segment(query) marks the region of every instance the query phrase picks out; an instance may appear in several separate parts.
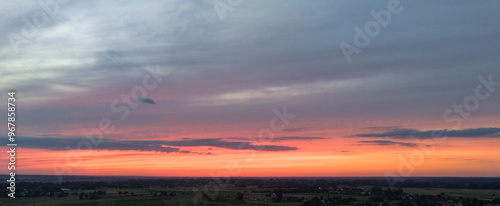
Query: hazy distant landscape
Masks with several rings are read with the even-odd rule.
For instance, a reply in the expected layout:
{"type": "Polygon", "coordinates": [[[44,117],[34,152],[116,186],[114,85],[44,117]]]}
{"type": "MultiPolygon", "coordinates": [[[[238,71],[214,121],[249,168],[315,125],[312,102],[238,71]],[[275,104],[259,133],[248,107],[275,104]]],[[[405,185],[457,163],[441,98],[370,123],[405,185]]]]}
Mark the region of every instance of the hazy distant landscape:
{"type": "Polygon", "coordinates": [[[1,198],[3,205],[45,205],[64,206],[68,205],[85,206],[102,206],[106,205],[123,206],[144,206],[211,205],[215,206],[238,205],[283,205],[312,206],[351,205],[446,205],[493,205],[500,204],[500,198],[495,195],[500,195],[500,178],[469,178],[421,177],[409,178],[404,181],[392,182],[382,177],[376,177],[308,178],[304,177],[288,178],[256,178],[246,177],[221,179],[219,184],[214,182],[220,181],[212,178],[152,177],[113,177],[91,176],[65,176],[62,183],[54,183],[58,177],[54,176],[23,176],[18,186],[19,190],[19,199],[1,198]]]}

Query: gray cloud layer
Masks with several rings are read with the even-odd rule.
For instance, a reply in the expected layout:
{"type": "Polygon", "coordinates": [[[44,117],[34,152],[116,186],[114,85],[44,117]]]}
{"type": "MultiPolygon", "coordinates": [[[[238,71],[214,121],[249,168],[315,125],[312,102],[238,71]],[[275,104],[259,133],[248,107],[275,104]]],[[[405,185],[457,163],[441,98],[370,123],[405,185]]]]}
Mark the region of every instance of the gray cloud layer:
{"type": "MultiPolygon", "coordinates": [[[[263,141],[278,141],[297,140],[317,140],[328,139],[324,137],[314,137],[296,136],[288,136],[286,137],[277,137],[270,139],[266,138],[260,139],[256,138],[254,139],[256,140],[263,141]]],[[[234,137],[227,137],[222,139],[235,140],[254,140],[250,138],[234,137]]]]}
{"type": "Polygon", "coordinates": [[[154,100],[150,98],[142,97],[138,97],[137,100],[138,101],[143,103],[152,104],[156,104],[154,100]]]}
{"type": "MultiPolygon", "coordinates": [[[[62,130],[77,130],[79,125],[90,125],[105,117],[117,117],[110,113],[110,103],[123,94],[129,94],[134,86],[140,85],[145,73],[141,66],[158,65],[170,73],[156,89],[148,92],[148,97],[155,99],[154,111],[135,110],[129,119],[117,123],[117,129],[142,125],[168,126],[174,136],[183,136],[194,125],[218,124],[225,125],[252,123],[269,119],[270,109],[278,105],[288,105],[305,125],[294,125],[296,132],[320,129],[343,129],[347,122],[361,120],[375,123],[382,116],[388,119],[406,119],[410,116],[420,120],[441,121],[441,114],[452,105],[472,94],[478,84],[477,76],[492,74],[494,81],[500,81],[498,50],[500,46],[499,1],[401,1],[402,13],[392,16],[390,25],[381,28],[380,34],[370,39],[370,44],[358,54],[353,55],[351,64],[347,64],[339,47],[342,41],[352,44],[356,34],[353,28],[357,26],[361,28],[374,19],[370,14],[371,10],[378,11],[387,8],[387,1],[340,1],[320,0],[312,2],[299,0],[273,1],[258,0],[246,1],[225,14],[226,18],[221,21],[211,1],[106,1],[90,0],[86,1],[73,1],[61,6],[59,12],[31,38],[19,46],[19,52],[15,54],[7,36],[11,33],[21,35],[25,26],[23,19],[31,20],[34,14],[44,10],[35,2],[5,1],[0,10],[0,90],[17,89],[24,106],[20,113],[19,123],[34,136],[38,133],[55,133],[62,130]],[[36,104],[44,99],[48,104],[36,104]]],[[[498,111],[499,95],[493,94],[488,100],[480,102],[480,109],[473,115],[480,118],[498,111]]],[[[211,127],[212,133],[220,127],[211,127]]],[[[417,139],[426,135],[417,133],[417,139]]],[[[283,131],[293,132],[292,127],[283,131]]]]}
{"type": "Polygon", "coordinates": [[[59,138],[37,137],[19,137],[18,143],[27,148],[33,148],[53,150],[67,150],[69,145],[70,149],[75,149],[80,144],[81,149],[90,149],[85,145],[92,145],[93,149],[110,150],[126,150],[149,151],[163,152],[168,153],[172,152],[189,153],[191,152],[181,150],[177,147],[194,147],[205,146],[222,148],[236,150],[249,150],[272,151],[284,151],[297,150],[298,148],[294,147],[275,145],[256,145],[249,142],[241,141],[226,141],[218,139],[185,139],[177,141],[159,141],[155,140],[137,141],[123,141],[104,139],[101,143],[94,147],[93,145],[86,143],[91,143],[88,139],[82,138],[59,138]]]}
{"type": "Polygon", "coordinates": [[[500,137],[500,128],[474,128],[459,130],[442,130],[426,131],[422,131],[414,129],[401,128],[397,127],[390,128],[377,128],[380,129],[385,130],[385,131],[373,133],[367,133],[357,134],[352,137],[381,137],[397,139],[428,139],[433,138],[433,132],[434,134],[434,138],[448,136],[446,137],[465,138],[476,138],[480,137],[491,138],[500,137]],[[440,134],[444,134],[440,136],[440,134]]]}
{"type": "Polygon", "coordinates": [[[296,136],[292,136],[290,137],[283,137],[273,138],[274,141],[278,141],[293,140],[316,140],[327,139],[323,137],[304,137],[296,136]]]}
{"type": "Polygon", "coordinates": [[[399,142],[387,140],[370,140],[368,141],[359,141],[359,143],[371,145],[387,146],[396,145],[407,147],[416,147],[417,145],[418,144],[411,143],[399,142]]]}

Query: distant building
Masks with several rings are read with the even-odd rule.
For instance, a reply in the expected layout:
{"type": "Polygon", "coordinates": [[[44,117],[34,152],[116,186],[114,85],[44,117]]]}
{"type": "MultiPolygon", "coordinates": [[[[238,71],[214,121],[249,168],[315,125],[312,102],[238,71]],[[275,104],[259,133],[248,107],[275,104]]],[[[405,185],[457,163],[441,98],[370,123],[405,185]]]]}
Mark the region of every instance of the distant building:
{"type": "Polygon", "coordinates": [[[60,189],[64,192],[71,192],[71,189],[66,188],[62,188],[60,189]]]}

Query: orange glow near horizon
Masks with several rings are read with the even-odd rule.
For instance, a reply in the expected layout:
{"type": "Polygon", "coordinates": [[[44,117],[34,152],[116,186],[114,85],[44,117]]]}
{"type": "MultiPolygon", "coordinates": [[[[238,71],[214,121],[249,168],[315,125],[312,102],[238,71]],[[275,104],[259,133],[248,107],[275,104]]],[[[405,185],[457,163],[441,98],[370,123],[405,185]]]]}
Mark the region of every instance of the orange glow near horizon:
{"type": "MultiPolygon", "coordinates": [[[[350,144],[350,139],[342,141],[336,141],[337,147],[344,151],[327,150],[331,148],[324,142],[330,140],[320,140],[306,144],[295,142],[287,142],[287,144],[300,146],[300,150],[296,151],[275,152],[255,151],[245,150],[245,151],[215,148],[212,155],[169,153],[133,151],[84,150],[53,151],[18,147],[17,173],[21,175],[26,174],[34,174],[55,175],[57,170],[68,169],[64,175],[105,175],[128,176],[259,176],[267,177],[274,176],[384,176],[388,171],[394,174],[408,175],[406,165],[410,164],[414,171],[409,176],[498,176],[499,165],[490,163],[499,161],[500,153],[497,148],[500,142],[491,140],[486,144],[476,141],[450,139],[443,143],[437,144],[433,153],[427,156],[418,148],[407,148],[396,146],[364,146],[350,144]],[[420,160],[417,154],[424,154],[424,159],[420,160]],[[54,167],[54,163],[60,166],[54,167]]],[[[193,147],[185,149],[200,151],[209,149],[208,147],[193,147]]],[[[2,172],[7,172],[6,168],[2,168],[2,172]]]]}
{"type": "MultiPolygon", "coordinates": [[[[189,122],[189,116],[172,120],[168,114],[150,117],[159,109],[148,106],[141,108],[141,112],[131,110],[131,117],[121,120],[107,110],[103,114],[76,122],[56,121],[52,124],[55,128],[32,125],[19,128],[22,132],[17,150],[16,172],[20,174],[59,175],[160,176],[241,176],[283,177],[298,176],[383,176],[389,173],[400,176],[498,176],[500,156],[498,149],[500,142],[499,138],[450,138],[434,144],[431,139],[420,143],[411,138],[359,137],[352,136],[382,125],[411,125],[406,127],[427,131],[439,128],[445,129],[451,127],[440,120],[429,121],[424,118],[400,118],[369,120],[354,116],[342,120],[330,119],[326,117],[314,117],[302,116],[296,119],[283,130],[272,134],[276,139],[259,140],[257,137],[262,128],[269,128],[269,120],[274,116],[272,111],[265,117],[237,122],[222,123],[217,121],[199,122],[189,122]],[[171,141],[173,146],[167,144],[156,148],[131,150],[135,145],[124,149],[121,144],[113,150],[99,145],[93,145],[93,150],[74,150],[77,144],[69,145],[56,142],[60,148],[44,149],[51,146],[23,148],[23,136],[34,138],[47,138],[66,140],[84,138],[83,130],[89,131],[97,128],[102,115],[108,116],[115,128],[113,132],[103,133],[103,140],[114,143],[137,141],[171,141]],[[276,150],[262,151],[253,149],[239,150],[228,144],[236,142],[247,142],[254,145],[266,145],[276,150]],[[225,140],[216,144],[184,144],[191,140],[225,140]],[[164,148],[173,148],[179,150],[170,152],[155,152],[164,148]],[[303,137],[307,139],[280,139],[281,137],[303,137]],[[433,151],[428,152],[429,146],[434,147],[433,151]],[[422,144],[427,147],[416,146],[415,143],[422,144]],[[151,118],[158,118],[147,122],[151,118]],[[68,145],[70,149],[64,150],[68,145]]],[[[493,115],[486,115],[479,118],[471,118],[461,128],[488,127],[495,127],[493,115]]],[[[3,167],[0,171],[6,173],[8,169],[3,167]]],[[[7,161],[8,156],[2,156],[3,160],[7,161]]],[[[45,108],[57,108],[52,105],[45,108]]]]}

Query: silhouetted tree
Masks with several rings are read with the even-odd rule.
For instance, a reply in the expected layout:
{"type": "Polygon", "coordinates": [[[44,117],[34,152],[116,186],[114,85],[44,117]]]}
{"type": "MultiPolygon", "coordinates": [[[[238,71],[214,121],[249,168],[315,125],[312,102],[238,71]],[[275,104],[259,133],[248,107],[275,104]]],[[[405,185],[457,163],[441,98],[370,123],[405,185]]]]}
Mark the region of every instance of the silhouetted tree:
{"type": "Polygon", "coordinates": [[[243,202],[243,194],[240,192],[239,191],[236,195],[236,199],[238,200],[242,200],[243,202]]]}
{"type": "Polygon", "coordinates": [[[281,202],[283,198],[283,196],[281,190],[282,189],[277,189],[279,190],[274,190],[275,197],[272,198],[272,201],[275,202],[281,202]]]}

